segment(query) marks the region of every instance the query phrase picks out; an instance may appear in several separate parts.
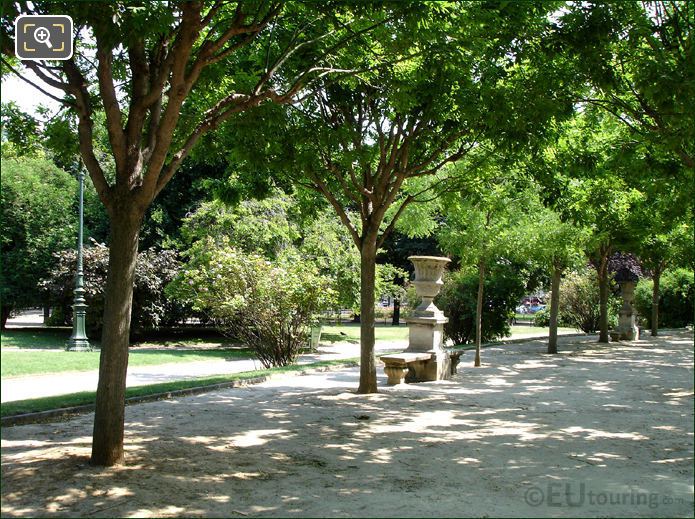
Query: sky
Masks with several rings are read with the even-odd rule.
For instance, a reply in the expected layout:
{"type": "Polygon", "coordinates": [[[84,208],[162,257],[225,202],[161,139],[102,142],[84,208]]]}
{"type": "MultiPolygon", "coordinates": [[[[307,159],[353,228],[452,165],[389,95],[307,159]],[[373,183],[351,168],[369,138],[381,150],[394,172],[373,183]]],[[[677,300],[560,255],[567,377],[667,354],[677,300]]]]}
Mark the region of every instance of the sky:
{"type": "MultiPolygon", "coordinates": [[[[3,103],[14,101],[23,111],[33,114],[39,105],[43,105],[49,108],[51,112],[55,112],[59,107],[59,103],[51,99],[13,74],[8,74],[2,81],[0,92],[0,97],[3,103]]],[[[63,92],[46,85],[33,74],[30,70],[24,69],[25,78],[26,77],[46,90],[62,98],[63,92]]]]}

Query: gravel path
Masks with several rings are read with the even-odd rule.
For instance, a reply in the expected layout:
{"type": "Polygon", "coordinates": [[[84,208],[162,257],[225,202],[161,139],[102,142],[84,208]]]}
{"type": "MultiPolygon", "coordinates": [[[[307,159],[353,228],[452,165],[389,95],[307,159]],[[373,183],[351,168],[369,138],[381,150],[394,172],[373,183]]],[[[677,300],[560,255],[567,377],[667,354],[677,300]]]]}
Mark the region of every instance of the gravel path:
{"type": "Polygon", "coordinates": [[[558,356],[543,354],[544,342],[536,341],[485,349],[482,368],[470,367],[472,356],[465,356],[455,379],[389,388],[380,372],[378,395],[356,395],[357,369],[275,379],[261,385],[127,407],[126,417],[127,465],[105,469],[88,466],[93,415],[85,415],[65,422],[11,427],[2,429],[2,516],[7,517],[32,516],[91,517],[427,517],[431,516],[658,517],[693,517],[693,332],[673,332],[655,339],[601,346],[588,339],[562,339],[558,356]]]}

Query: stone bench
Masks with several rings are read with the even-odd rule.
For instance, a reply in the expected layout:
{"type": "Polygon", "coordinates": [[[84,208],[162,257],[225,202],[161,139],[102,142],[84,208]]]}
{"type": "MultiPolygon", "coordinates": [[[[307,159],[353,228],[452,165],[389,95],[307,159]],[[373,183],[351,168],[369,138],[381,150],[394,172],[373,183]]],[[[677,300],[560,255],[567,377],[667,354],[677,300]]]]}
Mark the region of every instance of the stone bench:
{"type": "Polygon", "coordinates": [[[426,352],[420,353],[405,353],[389,354],[381,356],[380,359],[384,364],[384,370],[387,376],[387,385],[396,385],[405,383],[405,377],[409,370],[414,370],[414,364],[419,363],[423,363],[432,360],[434,354],[426,352]]]}
{"type": "MultiPolygon", "coordinates": [[[[426,364],[433,361],[437,361],[437,352],[404,352],[400,353],[383,355],[379,358],[384,364],[384,370],[387,376],[387,385],[397,385],[409,382],[415,382],[440,379],[428,371],[426,364]]],[[[445,369],[450,370],[450,375],[456,374],[460,357],[464,352],[464,350],[448,350],[439,353],[448,355],[451,364],[445,369]]],[[[443,378],[449,378],[449,376],[444,375],[443,378]]]]}

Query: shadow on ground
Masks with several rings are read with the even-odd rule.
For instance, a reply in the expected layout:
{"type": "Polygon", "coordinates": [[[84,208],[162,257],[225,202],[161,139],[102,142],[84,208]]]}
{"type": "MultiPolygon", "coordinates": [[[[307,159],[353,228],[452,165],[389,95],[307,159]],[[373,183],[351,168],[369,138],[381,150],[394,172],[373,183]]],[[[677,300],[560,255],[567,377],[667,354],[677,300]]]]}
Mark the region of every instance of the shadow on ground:
{"type": "Polygon", "coordinates": [[[667,336],[633,343],[599,345],[580,339],[563,340],[559,356],[545,355],[542,341],[485,349],[482,368],[473,369],[465,357],[454,380],[392,388],[381,385],[377,395],[355,395],[359,372],[355,369],[275,380],[259,386],[129,407],[127,411],[127,466],[104,469],[88,466],[92,415],[60,423],[16,427],[2,430],[2,516],[160,517],[277,516],[378,516],[389,517],[458,516],[693,516],[693,333],[673,332],[667,336]]]}

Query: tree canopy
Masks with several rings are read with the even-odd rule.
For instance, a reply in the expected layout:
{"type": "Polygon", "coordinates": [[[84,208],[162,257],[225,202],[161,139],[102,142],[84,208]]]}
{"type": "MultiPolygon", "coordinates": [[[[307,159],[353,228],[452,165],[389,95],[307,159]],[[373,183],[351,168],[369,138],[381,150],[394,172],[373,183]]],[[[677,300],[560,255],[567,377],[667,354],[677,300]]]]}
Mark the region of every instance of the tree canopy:
{"type": "Polygon", "coordinates": [[[586,87],[578,92],[578,99],[585,103],[599,107],[611,114],[635,135],[655,148],[676,156],[691,172],[695,166],[695,126],[691,115],[695,112],[695,86],[692,30],[695,23],[695,9],[690,1],[670,1],[569,3],[559,20],[558,41],[574,64],[578,81],[586,87]]]}

